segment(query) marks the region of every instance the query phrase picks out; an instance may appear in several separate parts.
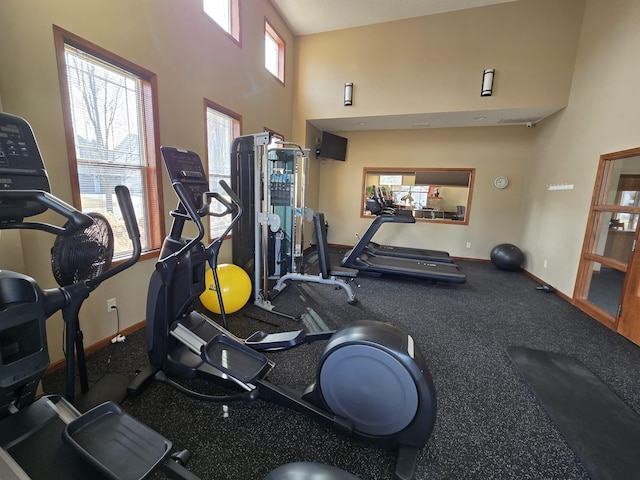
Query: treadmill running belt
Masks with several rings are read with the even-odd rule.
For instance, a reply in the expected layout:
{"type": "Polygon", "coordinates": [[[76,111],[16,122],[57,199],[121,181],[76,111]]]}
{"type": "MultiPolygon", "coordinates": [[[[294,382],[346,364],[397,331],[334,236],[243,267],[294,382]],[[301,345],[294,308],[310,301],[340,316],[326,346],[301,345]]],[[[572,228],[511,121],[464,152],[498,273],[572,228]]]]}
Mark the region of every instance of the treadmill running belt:
{"type": "MultiPolygon", "coordinates": [[[[460,284],[466,282],[466,276],[459,271],[458,267],[454,264],[401,258],[397,257],[377,256],[363,253],[357,258],[353,264],[343,264],[343,266],[357,269],[363,274],[381,275],[382,274],[416,278],[460,284]]],[[[345,259],[349,257],[349,253],[346,254],[345,259]]]]}

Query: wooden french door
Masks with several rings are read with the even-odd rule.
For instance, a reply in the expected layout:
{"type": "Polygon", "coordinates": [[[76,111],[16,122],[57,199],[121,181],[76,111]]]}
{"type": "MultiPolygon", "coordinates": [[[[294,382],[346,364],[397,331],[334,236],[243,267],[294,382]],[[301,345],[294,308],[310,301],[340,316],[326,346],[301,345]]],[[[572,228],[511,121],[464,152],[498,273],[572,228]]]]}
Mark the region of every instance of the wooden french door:
{"type": "Polygon", "coordinates": [[[595,318],[640,346],[640,254],[636,254],[640,229],[640,148],[606,154],[601,156],[585,237],[574,295],[574,304],[595,318]]]}

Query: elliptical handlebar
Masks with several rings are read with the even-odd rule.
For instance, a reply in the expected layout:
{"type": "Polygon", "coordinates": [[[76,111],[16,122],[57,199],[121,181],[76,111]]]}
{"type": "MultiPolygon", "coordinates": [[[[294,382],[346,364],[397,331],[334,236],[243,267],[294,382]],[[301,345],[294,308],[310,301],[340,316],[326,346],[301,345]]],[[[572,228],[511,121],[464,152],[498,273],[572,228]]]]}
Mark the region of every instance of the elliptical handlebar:
{"type": "MultiPolygon", "coordinates": [[[[200,217],[200,212],[196,207],[191,199],[192,198],[190,193],[182,183],[178,181],[174,181],[172,185],[182,205],[187,212],[187,217],[196,224],[198,231],[198,235],[189,240],[182,248],[162,260],[166,260],[170,258],[177,258],[185,252],[201,241],[205,233],[204,226],[200,217]]],[[[206,209],[206,204],[202,207],[206,209]]]]}
{"type": "Polygon", "coordinates": [[[244,210],[239,199],[235,193],[224,180],[220,180],[219,184],[226,194],[231,198],[231,203],[218,192],[213,192],[209,191],[202,194],[203,198],[203,207],[198,210],[194,203],[191,192],[179,181],[174,181],[172,185],[179,199],[182,206],[186,211],[185,217],[195,223],[199,233],[194,237],[188,240],[180,249],[163,259],[165,261],[171,258],[177,258],[197,244],[203,239],[205,234],[204,225],[201,219],[201,215],[203,211],[208,210],[208,214],[213,216],[220,217],[235,213],[229,224],[223,233],[209,245],[208,249],[210,250],[221,243],[224,238],[229,234],[242,215],[244,210]],[[212,212],[209,206],[212,198],[224,206],[224,211],[220,212],[212,212]]]}
{"type": "Polygon", "coordinates": [[[214,192],[211,196],[226,207],[226,211],[218,216],[222,216],[236,212],[224,232],[219,237],[219,239],[224,239],[229,234],[244,212],[244,208],[243,208],[240,200],[236,194],[224,180],[220,180],[219,183],[221,187],[230,198],[232,202],[228,202],[223,196],[216,192],[214,192]]]}
{"type": "Polygon", "coordinates": [[[121,211],[123,215],[127,232],[133,247],[133,253],[129,259],[104,273],[87,282],[88,287],[94,288],[107,279],[112,277],[128,268],[137,262],[141,255],[141,248],[140,233],[131,199],[129,189],[123,185],[119,185],[115,187],[115,192],[121,211]]]}
{"type": "Polygon", "coordinates": [[[40,230],[59,235],[65,235],[77,230],[86,228],[93,224],[93,219],[60,199],[43,190],[10,190],[1,192],[2,200],[11,200],[34,201],[63,216],[71,223],[66,227],[61,227],[42,222],[26,222],[22,221],[14,222],[0,222],[0,229],[25,229],[40,230]]]}

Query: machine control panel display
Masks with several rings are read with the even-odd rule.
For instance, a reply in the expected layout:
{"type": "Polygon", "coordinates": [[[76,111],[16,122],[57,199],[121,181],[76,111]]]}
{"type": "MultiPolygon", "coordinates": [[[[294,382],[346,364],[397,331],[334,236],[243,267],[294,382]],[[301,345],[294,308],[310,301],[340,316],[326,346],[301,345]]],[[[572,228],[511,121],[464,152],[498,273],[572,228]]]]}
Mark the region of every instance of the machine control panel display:
{"type": "Polygon", "coordinates": [[[167,147],[163,146],[161,149],[162,155],[167,168],[168,173],[172,183],[177,182],[181,183],[190,193],[194,205],[199,209],[203,206],[202,195],[210,190],[207,176],[201,161],[197,153],[172,147],[167,147]]]}
{"type": "Polygon", "coordinates": [[[35,139],[27,122],[18,117],[0,112],[0,189],[38,189],[50,191],[44,167],[35,139]]]}
{"type": "Polygon", "coordinates": [[[47,174],[32,129],[26,120],[0,111],[0,221],[20,221],[25,217],[35,215],[46,210],[45,206],[34,200],[26,199],[17,199],[7,194],[2,196],[2,192],[20,191],[40,191],[51,192],[47,174]]]}

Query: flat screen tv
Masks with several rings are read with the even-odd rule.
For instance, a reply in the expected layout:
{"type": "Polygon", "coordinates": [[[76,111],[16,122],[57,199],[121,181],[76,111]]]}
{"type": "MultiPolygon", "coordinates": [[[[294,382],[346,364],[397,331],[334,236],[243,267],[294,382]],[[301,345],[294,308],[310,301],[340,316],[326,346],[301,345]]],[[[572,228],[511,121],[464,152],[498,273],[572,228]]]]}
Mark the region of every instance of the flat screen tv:
{"type": "Polygon", "coordinates": [[[323,132],[320,146],[318,156],[322,158],[332,159],[342,161],[346,161],[347,139],[327,132],[323,132]]]}

